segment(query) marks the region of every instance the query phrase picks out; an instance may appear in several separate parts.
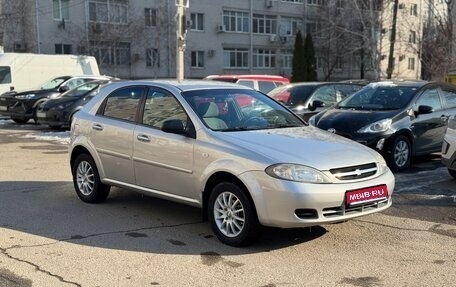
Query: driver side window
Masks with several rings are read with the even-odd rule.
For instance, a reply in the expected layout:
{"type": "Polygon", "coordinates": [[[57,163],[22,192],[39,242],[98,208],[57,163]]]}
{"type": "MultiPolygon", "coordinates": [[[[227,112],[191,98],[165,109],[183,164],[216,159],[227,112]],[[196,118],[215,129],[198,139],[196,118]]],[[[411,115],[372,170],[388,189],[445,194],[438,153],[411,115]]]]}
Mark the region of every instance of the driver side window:
{"type": "Polygon", "coordinates": [[[186,126],[187,116],[184,110],[175,98],[171,94],[164,90],[153,88],[151,88],[148,92],[144,107],[144,110],[142,119],[142,123],[149,126],[159,129],[161,129],[165,121],[173,119],[178,119],[183,121],[184,128],[186,126]]]}
{"type": "Polygon", "coordinates": [[[435,111],[443,109],[442,108],[442,106],[439,94],[437,89],[428,89],[423,92],[420,96],[416,102],[416,107],[417,109],[420,105],[424,105],[432,107],[435,111]]]}
{"type": "Polygon", "coordinates": [[[317,89],[312,97],[311,102],[315,101],[316,100],[320,101],[324,103],[324,106],[329,106],[335,104],[336,104],[336,96],[334,87],[327,85],[329,86],[324,86],[317,89]]]}

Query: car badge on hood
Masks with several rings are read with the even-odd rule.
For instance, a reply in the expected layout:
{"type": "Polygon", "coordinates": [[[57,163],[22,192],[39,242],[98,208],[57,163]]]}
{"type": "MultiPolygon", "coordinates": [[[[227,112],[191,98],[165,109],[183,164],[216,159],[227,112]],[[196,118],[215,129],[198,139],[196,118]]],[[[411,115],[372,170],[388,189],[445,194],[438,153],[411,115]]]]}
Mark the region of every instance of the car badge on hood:
{"type": "Polygon", "coordinates": [[[329,128],[327,131],[334,134],[336,133],[336,130],[333,128],[329,128]]]}

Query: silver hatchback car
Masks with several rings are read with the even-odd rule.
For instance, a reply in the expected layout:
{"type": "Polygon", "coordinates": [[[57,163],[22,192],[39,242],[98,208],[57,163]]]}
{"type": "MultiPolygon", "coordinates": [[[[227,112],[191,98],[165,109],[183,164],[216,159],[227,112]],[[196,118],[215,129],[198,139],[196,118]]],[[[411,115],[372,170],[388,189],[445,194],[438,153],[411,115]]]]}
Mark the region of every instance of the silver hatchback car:
{"type": "Polygon", "coordinates": [[[75,116],[71,129],[70,159],[75,190],[80,199],[86,202],[95,203],[105,200],[112,185],[202,208],[205,219],[209,219],[214,233],[224,243],[235,246],[248,244],[258,237],[262,226],[289,228],[310,226],[338,222],[385,210],[391,205],[395,181],[382,156],[368,147],[308,125],[278,102],[250,88],[228,83],[201,81],[128,81],[108,84],[75,116]]]}

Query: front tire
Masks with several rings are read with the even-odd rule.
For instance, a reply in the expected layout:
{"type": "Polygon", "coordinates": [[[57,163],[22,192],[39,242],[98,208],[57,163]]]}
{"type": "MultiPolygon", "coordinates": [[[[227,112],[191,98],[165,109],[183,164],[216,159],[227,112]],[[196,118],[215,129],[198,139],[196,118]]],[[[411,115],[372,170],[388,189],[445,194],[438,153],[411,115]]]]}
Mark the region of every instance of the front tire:
{"type": "Polygon", "coordinates": [[[449,174],[454,178],[456,179],[456,170],[448,169],[449,174]]]}
{"type": "Polygon", "coordinates": [[[402,135],[398,135],[394,140],[391,146],[389,157],[389,162],[390,168],[394,171],[402,171],[410,167],[411,157],[411,152],[412,148],[410,142],[407,137],[402,135]]]}
{"type": "Polygon", "coordinates": [[[101,202],[105,200],[109,194],[110,186],[103,184],[100,180],[98,171],[96,166],[92,157],[87,154],[80,154],[76,159],[72,167],[73,181],[76,192],[79,198],[83,201],[89,203],[97,203],[101,202]]]}
{"type": "Polygon", "coordinates": [[[236,185],[230,182],[223,182],[214,187],[211,193],[209,200],[208,216],[213,230],[218,239],[222,242],[228,245],[235,246],[247,245],[257,239],[260,233],[261,226],[260,225],[254,207],[250,202],[243,190],[236,185]]]}

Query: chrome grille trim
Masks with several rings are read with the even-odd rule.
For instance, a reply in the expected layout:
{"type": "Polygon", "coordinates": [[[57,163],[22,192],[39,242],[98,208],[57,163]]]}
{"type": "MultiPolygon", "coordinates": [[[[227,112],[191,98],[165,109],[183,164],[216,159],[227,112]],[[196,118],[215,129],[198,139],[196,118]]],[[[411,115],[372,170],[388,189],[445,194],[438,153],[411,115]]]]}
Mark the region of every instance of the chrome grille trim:
{"type": "Polygon", "coordinates": [[[368,163],[370,164],[366,164],[355,166],[346,167],[331,169],[329,170],[337,179],[342,180],[347,180],[360,179],[368,177],[373,175],[376,174],[377,170],[378,169],[376,164],[374,163],[368,163]]]}

